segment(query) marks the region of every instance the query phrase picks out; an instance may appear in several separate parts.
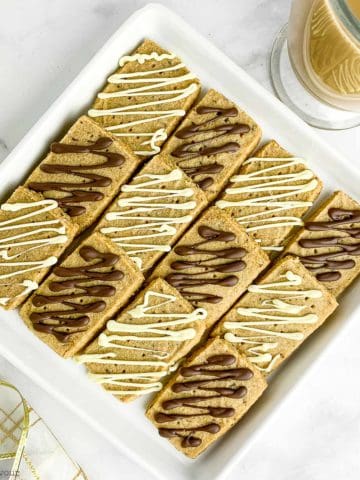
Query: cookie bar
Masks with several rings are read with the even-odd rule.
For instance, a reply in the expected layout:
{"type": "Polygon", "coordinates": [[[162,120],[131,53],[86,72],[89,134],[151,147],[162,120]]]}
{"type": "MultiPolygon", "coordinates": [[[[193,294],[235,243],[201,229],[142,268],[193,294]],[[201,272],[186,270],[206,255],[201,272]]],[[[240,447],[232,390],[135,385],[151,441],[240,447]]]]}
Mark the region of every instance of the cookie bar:
{"type": "Polygon", "coordinates": [[[265,379],[255,367],[229,343],[220,339],[212,339],[194,353],[171,379],[151,403],[147,410],[146,415],[158,429],[161,436],[168,439],[179,450],[190,458],[195,458],[240,420],[261,395],[267,386],[265,379]]]}
{"type": "Polygon", "coordinates": [[[121,192],[106,212],[97,228],[102,233],[123,248],[141,270],[145,271],[152,267],[159,258],[170,250],[171,246],[200,211],[204,208],[206,201],[202,191],[176,166],[157,155],[145,165],[129,184],[122,187],[121,192]]]}
{"type": "Polygon", "coordinates": [[[33,295],[28,300],[23,306],[20,313],[24,321],[31,330],[60,355],[64,357],[72,356],[85,346],[104,326],[106,321],[120,308],[121,308],[141,285],[143,278],[141,274],[124,252],[107,238],[98,233],[94,233],[86,239],[58,266],[54,268],[52,272],[33,295]]]}
{"type": "Polygon", "coordinates": [[[229,186],[221,198],[216,204],[219,208],[224,209],[244,227],[271,257],[282,251],[287,240],[303,223],[302,218],[319,195],[323,184],[307,166],[305,160],[293,156],[278,145],[275,141],[271,141],[255,153],[254,157],[245,161],[237,174],[231,178],[229,186]]]}
{"type": "Polygon", "coordinates": [[[70,216],[73,223],[79,226],[79,233],[88,227],[95,221],[118,192],[120,187],[133,173],[139,162],[127,146],[106,132],[93,121],[86,116],[82,116],[75,123],[59,143],[53,143],[49,154],[33,172],[27,180],[25,186],[30,189],[41,193],[47,198],[52,198],[56,200],[61,208],[70,216]]]}
{"type": "Polygon", "coordinates": [[[212,332],[212,336],[220,336],[231,343],[266,375],[271,373],[311,334],[327,319],[337,306],[335,298],[307,271],[298,258],[290,256],[286,256],[276,262],[268,272],[258,281],[250,286],[247,292],[225,316],[212,332]]]}
{"type": "Polygon", "coordinates": [[[180,292],[193,306],[204,308],[207,312],[206,327],[211,327],[226,312],[264,268],[268,265],[269,259],[254,240],[226,213],[213,206],[206,211],[196,223],[192,226],[153,272],[152,278],[158,277],[163,278],[180,292]]]}
{"type": "Polygon", "coordinates": [[[42,196],[23,187],[19,187],[10,197],[7,202],[0,206],[0,306],[6,309],[13,309],[20,305],[32,291],[36,289],[51,267],[57,262],[59,257],[72,240],[77,232],[77,227],[71,223],[69,217],[60,210],[56,201],[51,199],[46,199],[42,196]]]}
{"type": "Polygon", "coordinates": [[[185,119],[163,148],[162,154],[170,156],[204,191],[208,201],[213,200],[225,186],[229,179],[256,147],[261,137],[261,129],[250,117],[232,102],[215,90],[209,90],[203,98],[189,113],[185,119]]]}
{"type": "Polygon", "coordinates": [[[194,102],[200,91],[200,85],[198,79],[193,75],[176,55],[168,52],[151,40],[145,40],[132,54],[121,57],[119,61],[119,67],[107,80],[107,84],[97,97],[88,114],[107,130],[126,142],[134,153],[144,158],[159,153],[161,146],[194,102]]]}
{"type": "Polygon", "coordinates": [[[305,267],[336,297],[342,293],[360,273],[360,204],[343,192],[337,191],[332,194],[310,217],[306,222],[304,227],[298,232],[286,249],[285,253],[290,253],[299,257],[305,267]]]}
{"type": "Polygon", "coordinates": [[[77,361],[86,364],[90,377],[119,399],[126,402],[151,392],[160,390],[162,386],[160,380],[171,371],[177,361],[187,354],[198,341],[204,331],[205,325],[206,311],[200,308],[195,309],[174,289],[162,279],[155,279],[149,286],[139,293],[134,302],[119,315],[116,320],[110,320],[105,331],[93,341],[83,354],[77,357],[77,361]]]}

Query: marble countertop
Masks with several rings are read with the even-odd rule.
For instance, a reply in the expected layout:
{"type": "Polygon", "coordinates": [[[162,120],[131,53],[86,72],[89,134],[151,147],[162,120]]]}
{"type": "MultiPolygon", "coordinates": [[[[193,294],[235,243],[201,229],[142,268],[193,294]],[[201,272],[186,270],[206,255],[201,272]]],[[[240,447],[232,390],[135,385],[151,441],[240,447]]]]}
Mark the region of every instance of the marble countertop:
{"type": "MultiPolygon", "coordinates": [[[[150,2],[143,0],[71,0],[0,0],[0,87],[1,95],[0,128],[0,161],[5,157],[109,37],[133,11],[150,2]]],[[[320,360],[303,383],[292,394],[276,421],[253,446],[246,456],[231,474],[228,480],[290,480],[358,480],[360,470],[360,383],[358,371],[360,327],[360,323],[353,326],[320,360]]],[[[268,61],[273,38],[287,19],[291,0],[166,0],[161,2],[173,9],[213,42],[257,80],[271,90],[268,61]]],[[[110,444],[46,393],[32,383],[4,359],[0,358],[0,377],[15,383],[61,441],[72,457],[82,465],[90,480],[144,479],[149,480],[153,477],[122,455],[110,444]]],[[[360,166],[360,128],[340,132],[318,131],[331,145],[360,166]]]]}

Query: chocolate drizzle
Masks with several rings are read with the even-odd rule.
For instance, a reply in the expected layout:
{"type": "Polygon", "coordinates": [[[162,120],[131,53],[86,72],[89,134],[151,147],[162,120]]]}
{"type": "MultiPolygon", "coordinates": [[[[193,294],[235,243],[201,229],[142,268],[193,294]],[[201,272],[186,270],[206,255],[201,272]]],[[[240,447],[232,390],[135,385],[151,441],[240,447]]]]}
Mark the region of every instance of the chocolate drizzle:
{"type": "Polygon", "coordinates": [[[199,226],[198,233],[203,240],[191,246],[179,246],[174,249],[175,253],[181,257],[201,256],[200,260],[178,260],[170,264],[171,269],[179,273],[171,273],[166,276],[165,280],[174,287],[186,298],[193,303],[201,302],[206,303],[218,303],[222,301],[223,297],[218,295],[196,291],[189,291],[188,288],[199,287],[210,285],[216,285],[226,287],[232,287],[238,283],[238,277],[235,275],[223,275],[224,274],[243,271],[247,264],[241,259],[246,255],[246,249],[239,247],[232,247],[220,249],[212,249],[204,248],[205,245],[212,242],[219,242],[226,243],[234,241],[236,237],[235,233],[217,230],[207,226],[199,226]],[[195,269],[194,273],[185,273],[185,271],[191,269],[195,269]]]}
{"type": "Polygon", "coordinates": [[[341,277],[341,273],[339,270],[355,268],[355,261],[351,258],[345,258],[338,259],[338,257],[350,257],[360,255],[360,242],[353,243],[349,243],[349,239],[360,239],[360,226],[357,227],[353,225],[360,222],[360,210],[350,210],[335,208],[330,208],[327,213],[331,221],[317,222],[309,222],[305,225],[305,229],[311,232],[324,231],[337,231],[347,234],[340,236],[334,236],[315,238],[305,238],[298,241],[299,245],[303,248],[321,249],[321,247],[338,247],[336,251],[311,255],[302,256],[300,258],[305,267],[313,271],[322,269],[326,269],[327,271],[315,274],[318,281],[328,282],[338,281],[341,277]]]}
{"type": "Polygon", "coordinates": [[[86,153],[98,155],[105,157],[106,161],[102,163],[79,165],[57,164],[41,164],[40,169],[44,172],[51,174],[71,174],[87,180],[87,182],[80,181],[79,183],[47,182],[31,182],[27,187],[38,192],[57,191],[66,193],[67,195],[61,198],[54,198],[69,216],[73,217],[85,214],[87,208],[82,205],[73,205],[85,202],[94,202],[101,201],[104,197],[104,193],[92,189],[98,187],[103,188],[109,186],[112,182],[112,178],[97,174],[89,173],[92,170],[119,167],[124,163],[125,159],[120,153],[108,152],[105,150],[113,143],[112,139],[105,137],[101,137],[93,143],[89,145],[79,145],[59,143],[53,143],[51,146],[51,152],[57,154],[82,154],[86,153]]]}
{"type": "Polygon", "coordinates": [[[32,304],[36,307],[42,307],[49,304],[58,304],[64,307],[70,307],[70,309],[38,312],[31,313],[30,319],[33,323],[35,330],[45,333],[54,335],[60,342],[67,342],[72,334],[86,330],[90,320],[89,316],[83,314],[103,312],[107,303],[103,300],[94,301],[87,303],[76,303],[72,300],[78,299],[82,302],[85,297],[110,297],[116,295],[116,288],[105,283],[100,285],[88,286],[83,284],[96,280],[110,282],[121,280],[124,276],[123,271],[113,269],[119,259],[117,255],[110,253],[103,253],[90,246],[85,246],[79,249],[79,254],[83,260],[87,262],[98,261],[92,264],[79,267],[58,267],[54,268],[54,274],[67,280],[53,281],[49,284],[49,289],[54,292],[72,291],[61,295],[35,295],[32,300],[32,304]],[[98,271],[106,267],[108,271],[98,271]],[[75,293],[76,288],[81,291],[75,293]]]}
{"type": "Polygon", "coordinates": [[[227,119],[238,116],[238,112],[235,107],[229,108],[199,106],[196,111],[199,115],[216,114],[204,122],[197,124],[193,124],[178,131],[175,136],[180,139],[189,141],[183,143],[170,153],[175,157],[179,159],[177,163],[203,190],[207,190],[214,182],[213,176],[223,170],[223,166],[216,162],[204,164],[194,164],[193,159],[215,155],[221,153],[235,153],[241,146],[236,142],[231,141],[226,141],[226,137],[230,135],[242,135],[250,131],[250,126],[238,123],[227,123],[227,119]],[[224,136],[225,140],[221,145],[211,146],[214,140],[224,136]],[[206,138],[202,140],[193,140],[195,136],[206,134],[206,138]],[[224,119],[224,121],[211,127],[209,125],[216,121],[224,119]]]}
{"type": "MultiPolygon", "coordinates": [[[[253,377],[253,372],[247,368],[230,368],[237,360],[232,354],[209,356],[204,364],[181,368],[179,372],[184,379],[200,376],[209,378],[198,380],[187,380],[172,384],[172,390],[175,395],[184,392],[193,392],[192,396],[181,396],[162,402],[161,407],[166,412],[156,412],[154,416],[156,422],[160,424],[172,422],[183,419],[191,420],[200,417],[208,416],[212,418],[228,418],[235,415],[235,409],[231,407],[213,406],[214,399],[227,398],[237,400],[246,396],[248,390],[245,386],[236,384],[237,381],[247,381],[253,377]],[[195,409],[194,413],[187,414],[181,413],[168,413],[169,410],[185,407],[195,409]],[[231,385],[223,386],[223,381],[229,381],[231,385]],[[208,402],[204,405],[194,405],[203,402],[208,402]],[[208,395],[197,395],[204,391],[208,395]],[[214,368],[219,366],[224,368],[214,368]],[[212,405],[207,404],[211,401],[212,405]]],[[[201,438],[192,435],[196,432],[205,432],[211,434],[217,434],[221,428],[217,422],[187,428],[159,428],[159,435],[168,438],[178,437],[182,438],[182,447],[198,447],[202,442],[201,438]]]]}

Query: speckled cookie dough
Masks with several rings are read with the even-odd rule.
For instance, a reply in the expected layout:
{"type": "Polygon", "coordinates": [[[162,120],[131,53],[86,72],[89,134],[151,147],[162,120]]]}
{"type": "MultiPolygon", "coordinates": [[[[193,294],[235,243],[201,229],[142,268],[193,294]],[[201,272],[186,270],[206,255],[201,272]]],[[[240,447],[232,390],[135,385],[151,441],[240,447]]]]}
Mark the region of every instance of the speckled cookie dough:
{"type": "Polygon", "coordinates": [[[107,390],[121,400],[127,402],[144,395],[162,389],[161,380],[176,367],[176,363],[183,357],[197,344],[205,329],[206,310],[199,308],[195,309],[173,288],[162,279],[156,279],[140,292],[132,304],[119,314],[117,318],[108,322],[106,330],[99,335],[82,354],[77,357],[78,362],[86,364],[91,379],[100,384],[107,390]]]}
{"type": "Polygon", "coordinates": [[[335,298],[307,271],[298,258],[291,256],[286,256],[275,263],[270,270],[257,281],[249,287],[247,292],[225,316],[211,334],[215,336],[220,336],[234,345],[240,353],[246,355],[249,360],[266,375],[271,373],[305,341],[308,336],[321,326],[338,305],[335,298]]]}
{"type": "Polygon", "coordinates": [[[275,141],[271,141],[255,153],[253,157],[245,161],[237,174],[232,177],[229,184],[224,193],[216,205],[227,212],[242,225],[246,228],[247,232],[251,234],[263,249],[272,257],[282,252],[287,241],[294,232],[304,224],[302,218],[311,207],[321,191],[322,183],[308,167],[304,159],[295,157],[278,145],[275,141]]]}
{"type": "Polygon", "coordinates": [[[71,222],[69,217],[60,210],[56,201],[51,199],[46,199],[41,195],[22,187],[18,187],[6,202],[0,206],[0,306],[6,309],[13,309],[20,305],[32,291],[34,291],[52,266],[56,264],[61,254],[73,239],[77,231],[77,227],[71,222]]]}
{"type": "Polygon", "coordinates": [[[193,353],[172,377],[161,392],[156,396],[147,409],[146,415],[156,427],[162,437],[166,438],[179,450],[190,458],[195,458],[238,422],[263,393],[267,386],[265,379],[255,367],[229,343],[220,339],[212,339],[193,353]]]}
{"type": "Polygon", "coordinates": [[[20,313],[27,326],[41,339],[60,355],[67,357],[72,356],[85,346],[104,326],[106,321],[124,305],[140,286],[143,280],[142,275],[123,251],[100,233],[94,233],[86,239],[67,257],[58,265],[23,306],[20,313]]]}
{"type": "Polygon", "coordinates": [[[209,202],[213,200],[225,186],[229,179],[256,147],[261,137],[261,129],[251,118],[234,103],[215,90],[209,90],[197,105],[193,107],[183,122],[165,145],[161,153],[163,155],[167,155],[195,181],[204,192],[209,202]]]}
{"type": "Polygon", "coordinates": [[[174,54],[168,52],[151,40],[145,40],[132,54],[121,57],[119,61],[119,67],[108,79],[104,88],[98,95],[88,114],[107,130],[127,143],[133,152],[143,159],[158,153],[162,145],[184,116],[200,92],[199,80],[190,72],[182,61],[174,54]]]}
{"type": "Polygon", "coordinates": [[[203,193],[176,165],[157,155],[145,165],[129,184],[123,186],[119,195],[105,213],[97,227],[100,232],[107,236],[124,250],[142,271],[146,272],[166,253],[205,206],[206,199],[203,193]]]}
{"type": "Polygon", "coordinates": [[[343,192],[337,191],[330,196],[307,220],[304,226],[295,236],[287,247],[284,253],[290,253],[299,257],[304,266],[336,297],[340,295],[355,279],[360,274],[360,204],[343,192]]]}
{"type": "Polygon", "coordinates": [[[25,186],[42,194],[47,198],[52,198],[56,200],[61,208],[70,216],[72,222],[79,227],[79,233],[88,227],[96,220],[118,192],[122,184],[127,181],[139,164],[139,160],[131,152],[128,146],[111,135],[86,116],[82,116],[74,124],[60,142],[51,145],[49,154],[32,173],[26,181],[25,186]]]}
{"type": "Polygon", "coordinates": [[[206,320],[207,328],[211,327],[226,312],[245,290],[248,286],[269,263],[269,258],[260,248],[256,242],[226,213],[213,206],[205,212],[185,234],[172,250],[155,269],[151,278],[159,277],[163,278],[180,292],[193,306],[205,308],[208,314],[206,320]]]}

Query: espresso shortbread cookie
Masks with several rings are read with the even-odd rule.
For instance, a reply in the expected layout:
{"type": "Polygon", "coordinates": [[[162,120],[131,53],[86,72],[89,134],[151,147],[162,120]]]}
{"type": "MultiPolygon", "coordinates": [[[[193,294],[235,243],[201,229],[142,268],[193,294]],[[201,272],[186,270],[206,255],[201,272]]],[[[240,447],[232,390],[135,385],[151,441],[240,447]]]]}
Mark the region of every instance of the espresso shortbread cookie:
{"type": "Polygon", "coordinates": [[[97,228],[102,233],[123,248],[141,270],[145,271],[152,267],[155,263],[166,252],[170,251],[171,246],[197,215],[206,206],[206,199],[202,191],[175,165],[157,155],[142,168],[129,184],[123,186],[119,195],[105,213],[97,228]]]}
{"type": "Polygon", "coordinates": [[[168,382],[164,388],[151,403],[147,410],[146,415],[158,429],[161,436],[168,439],[179,450],[190,458],[195,458],[239,421],[261,395],[267,386],[265,379],[255,367],[229,343],[220,339],[212,339],[194,353],[168,382]]]}
{"type": "Polygon", "coordinates": [[[168,155],[203,189],[209,201],[214,199],[224,187],[230,178],[240,166],[244,160],[256,147],[261,137],[261,129],[250,117],[232,102],[222,95],[214,90],[209,90],[200,102],[189,113],[178,129],[172,136],[164,147],[161,154],[168,155]]]}
{"type": "Polygon", "coordinates": [[[213,206],[205,212],[201,217],[186,233],[157,267],[152,274],[152,278],[158,277],[163,278],[180,292],[192,305],[206,309],[208,313],[206,323],[209,329],[232,305],[246,289],[250,284],[269,263],[269,258],[260,248],[256,242],[226,213],[213,206]]]}
{"type": "Polygon", "coordinates": [[[307,271],[298,258],[290,256],[286,256],[276,262],[268,272],[258,281],[250,286],[247,292],[225,316],[212,332],[212,336],[220,336],[231,343],[266,375],[271,373],[311,334],[327,319],[337,306],[335,298],[307,271]]]}
{"type": "Polygon", "coordinates": [[[146,40],[130,55],[123,56],[119,61],[119,68],[108,78],[106,86],[99,94],[88,114],[101,124],[104,128],[125,141],[134,153],[144,158],[159,153],[161,146],[188,110],[200,92],[200,85],[198,79],[193,75],[176,55],[168,52],[152,41],[146,40]]]}
{"type": "Polygon", "coordinates": [[[51,152],[32,173],[25,183],[26,187],[41,193],[47,198],[52,198],[56,200],[61,208],[70,216],[73,223],[79,226],[79,233],[88,227],[95,221],[118,192],[120,187],[133,173],[139,162],[138,158],[134,156],[128,146],[106,132],[93,121],[86,116],[82,116],[75,123],[59,143],[53,143],[50,148],[51,152]]]}
{"type": "Polygon", "coordinates": [[[275,141],[271,141],[255,153],[254,157],[245,161],[237,174],[231,178],[230,184],[220,199],[216,204],[219,208],[224,209],[246,229],[269,255],[273,256],[284,249],[287,239],[294,233],[295,229],[303,225],[302,218],[319,195],[323,184],[307,166],[305,160],[293,156],[278,145],[275,141]]]}
{"type": "Polygon", "coordinates": [[[162,279],[155,279],[149,286],[139,293],[133,303],[118,316],[116,320],[109,320],[106,330],[97,337],[81,356],[76,357],[78,362],[85,363],[92,379],[103,386],[108,391],[123,401],[130,401],[141,395],[160,390],[162,386],[160,380],[171,371],[175,363],[189,352],[194,345],[198,342],[205,329],[206,310],[200,308],[195,309],[174,289],[162,279]]]}
{"type": "Polygon", "coordinates": [[[140,286],[143,280],[142,275],[123,251],[100,233],[94,233],[80,244],[60,265],[54,268],[52,272],[33,295],[27,300],[20,312],[23,319],[29,328],[61,356],[68,357],[72,356],[80,350],[104,327],[105,323],[117,310],[123,306],[140,286]]]}
{"type": "Polygon", "coordinates": [[[58,206],[56,200],[46,199],[42,196],[23,187],[19,187],[10,197],[8,201],[0,206],[0,306],[6,309],[13,309],[20,305],[33,290],[37,289],[38,285],[53,265],[57,262],[59,257],[73,239],[77,231],[77,227],[71,223],[70,219],[58,206]]]}
{"type": "Polygon", "coordinates": [[[286,248],[285,253],[290,253],[299,257],[305,267],[336,297],[341,294],[360,273],[360,204],[340,190],[332,194],[307,220],[304,227],[299,231],[286,248]]]}

